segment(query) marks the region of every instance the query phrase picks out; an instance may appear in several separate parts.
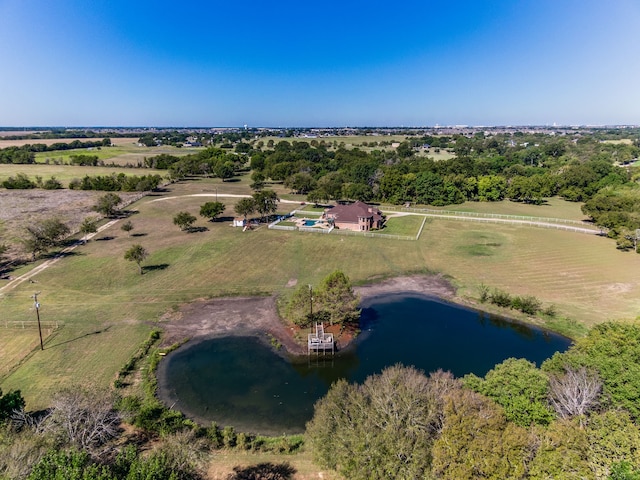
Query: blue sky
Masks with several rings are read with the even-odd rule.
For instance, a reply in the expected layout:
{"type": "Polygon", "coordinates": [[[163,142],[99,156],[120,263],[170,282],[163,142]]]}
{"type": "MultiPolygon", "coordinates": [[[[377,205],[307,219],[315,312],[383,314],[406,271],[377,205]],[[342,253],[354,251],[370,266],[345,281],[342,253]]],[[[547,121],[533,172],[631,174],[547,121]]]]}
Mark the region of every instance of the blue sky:
{"type": "Polygon", "coordinates": [[[382,126],[576,124],[640,124],[640,0],[510,0],[370,2],[334,1],[304,2],[117,0],[0,0],[0,126],[243,126],[382,126]]]}

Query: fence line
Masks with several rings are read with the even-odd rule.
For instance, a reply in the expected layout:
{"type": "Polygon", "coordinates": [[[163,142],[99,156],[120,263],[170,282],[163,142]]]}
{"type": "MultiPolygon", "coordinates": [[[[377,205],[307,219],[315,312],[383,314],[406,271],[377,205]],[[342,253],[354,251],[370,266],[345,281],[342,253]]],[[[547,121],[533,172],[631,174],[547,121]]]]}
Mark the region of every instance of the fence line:
{"type": "Polygon", "coordinates": [[[513,225],[525,225],[534,227],[555,229],[580,233],[596,235],[604,235],[604,229],[599,230],[583,227],[575,227],[567,225],[520,220],[513,220],[497,218],[470,217],[438,215],[434,214],[422,214],[428,217],[437,218],[445,220],[479,222],[513,225]]]}
{"type": "MultiPolygon", "coordinates": [[[[399,235],[385,234],[370,232],[354,231],[343,229],[337,229],[333,227],[326,229],[322,229],[311,227],[306,227],[284,226],[278,225],[279,220],[276,221],[268,225],[269,229],[315,233],[330,234],[337,234],[351,236],[378,237],[383,238],[405,240],[417,240],[419,234],[415,237],[399,235]]],[[[424,227],[424,220],[423,225],[424,227]]]]}
{"type": "Polygon", "coordinates": [[[589,227],[589,224],[582,221],[567,219],[556,218],[501,214],[458,211],[411,207],[389,206],[379,208],[383,211],[401,211],[419,213],[430,213],[436,215],[442,215],[465,216],[485,218],[499,218],[517,220],[524,220],[567,224],[582,225],[584,229],[589,227]]]}
{"type": "MultiPolygon", "coordinates": [[[[38,321],[15,321],[5,320],[0,322],[0,327],[8,329],[28,329],[32,328],[37,329],[38,327],[38,321]]],[[[62,324],[57,321],[41,321],[40,324],[43,329],[58,329],[62,324]]]]}
{"type": "Polygon", "coordinates": [[[421,226],[417,234],[415,239],[417,240],[419,239],[422,232],[427,219],[427,217],[426,215],[423,219],[421,226]]]}

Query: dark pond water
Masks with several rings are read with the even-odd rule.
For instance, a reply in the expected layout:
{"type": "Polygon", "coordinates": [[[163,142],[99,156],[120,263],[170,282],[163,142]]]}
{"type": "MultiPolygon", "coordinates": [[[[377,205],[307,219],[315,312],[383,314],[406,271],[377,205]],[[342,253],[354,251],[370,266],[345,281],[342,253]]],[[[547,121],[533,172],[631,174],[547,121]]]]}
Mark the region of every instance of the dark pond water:
{"type": "Polygon", "coordinates": [[[252,337],[229,337],[207,340],[187,345],[168,356],[160,365],[158,372],[161,393],[169,405],[202,422],[215,421],[222,425],[233,425],[237,430],[267,434],[300,433],[313,414],[313,404],[327,392],[332,382],[340,378],[361,382],[368,376],[396,363],[411,365],[428,372],[440,369],[449,370],[457,376],[472,373],[483,375],[496,364],[509,357],[526,358],[539,364],[557,351],[564,351],[571,342],[566,338],[538,329],[417,295],[389,295],[368,303],[363,307],[362,333],[353,347],[331,358],[301,357],[293,359],[283,358],[262,340],[252,337]]]}

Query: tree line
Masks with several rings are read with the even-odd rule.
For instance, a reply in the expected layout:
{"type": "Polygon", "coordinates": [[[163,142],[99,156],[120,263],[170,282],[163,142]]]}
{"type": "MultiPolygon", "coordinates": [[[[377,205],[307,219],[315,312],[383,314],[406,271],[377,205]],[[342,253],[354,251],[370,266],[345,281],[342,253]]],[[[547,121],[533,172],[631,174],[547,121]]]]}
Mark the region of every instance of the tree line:
{"type": "Polygon", "coordinates": [[[74,140],[70,142],[57,142],[50,145],[42,144],[28,144],[21,146],[14,146],[0,149],[0,164],[31,164],[35,163],[35,153],[40,152],[61,151],[73,149],[106,147],[111,145],[111,138],[105,138],[100,141],[89,141],[83,142],[79,140],[74,140]]]}
{"type": "MultiPolygon", "coordinates": [[[[124,192],[149,191],[156,189],[161,184],[163,179],[160,175],[127,175],[123,173],[113,173],[109,175],[99,175],[91,176],[87,175],[80,179],[76,178],[69,182],[68,188],[74,190],[122,191],[124,192]]],[[[19,173],[3,181],[1,185],[7,189],[30,189],[39,188],[51,190],[64,188],[62,184],[54,175],[45,181],[39,175],[33,180],[24,173],[19,173]]]]}

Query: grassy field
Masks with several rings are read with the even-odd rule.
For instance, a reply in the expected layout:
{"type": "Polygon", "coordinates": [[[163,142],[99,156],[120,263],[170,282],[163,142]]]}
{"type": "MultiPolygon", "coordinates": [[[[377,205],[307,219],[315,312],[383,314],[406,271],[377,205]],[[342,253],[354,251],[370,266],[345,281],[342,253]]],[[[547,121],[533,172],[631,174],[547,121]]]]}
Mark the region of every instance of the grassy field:
{"type": "Polygon", "coordinates": [[[153,147],[139,146],[136,139],[125,139],[128,141],[116,143],[114,147],[107,147],[87,149],[77,149],[47,152],[40,152],[36,153],[36,163],[69,163],[72,155],[92,155],[96,156],[107,164],[113,164],[123,166],[143,166],[145,158],[152,157],[161,154],[168,154],[176,156],[183,156],[192,153],[196,153],[204,148],[179,148],[171,146],[163,146],[153,147]]]}
{"type": "MultiPolygon", "coordinates": [[[[359,136],[334,136],[313,138],[297,137],[281,138],[283,137],[265,137],[260,139],[266,147],[270,139],[276,144],[281,141],[295,142],[323,142],[331,148],[337,148],[342,146],[348,149],[357,148],[361,150],[369,152],[375,150],[390,150],[396,147],[389,145],[382,146],[378,145],[370,146],[371,142],[383,142],[400,143],[411,138],[404,135],[385,135],[375,136],[361,135],[359,136]]],[[[448,152],[444,149],[440,149],[437,153],[433,148],[427,151],[420,151],[418,155],[431,157],[437,160],[444,160],[452,158],[456,155],[448,152]]]]}
{"type": "Polygon", "coordinates": [[[428,208],[439,210],[498,214],[505,215],[544,217],[572,220],[583,221],[589,218],[581,212],[581,203],[565,201],[559,197],[548,198],[543,205],[536,205],[510,201],[494,202],[468,202],[458,205],[451,205],[444,207],[430,207],[428,208]]]}
{"type": "MultiPolygon", "coordinates": [[[[419,240],[411,241],[268,230],[264,225],[249,233],[229,226],[237,198],[224,195],[249,193],[245,177],[237,183],[212,179],[172,184],[167,192],[142,199],[130,207],[139,211],[130,218],[135,227],[130,237],[119,229],[121,221],[69,256],[36,276],[34,285],[25,282],[13,290],[0,295],[0,310],[8,320],[32,320],[31,297],[35,287],[40,293],[42,319],[66,324],[47,342],[44,352],[38,351],[0,383],[2,390],[21,388],[30,408],[44,407],[53,392],[64,386],[79,383],[111,384],[117,372],[154,326],[161,325],[164,314],[193,299],[230,295],[289,294],[293,278],[300,284],[316,284],[332,270],[341,269],[356,283],[414,272],[440,272],[450,277],[462,299],[474,300],[481,283],[520,295],[535,295],[546,305],[555,304],[559,314],[588,326],[610,319],[634,319],[640,306],[639,256],[617,251],[612,240],[591,235],[506,225],[467,223],[441,219],[429,219],[419,240]],[[171,221],[176,212],[186,210],[197,216],[200,205],[216,196],[227,206],[222,222],[209,222],[199,216],[196,225],[203,230],[196,233],[181,232],[171,221]],[[124,252],[134,243],[141,243],[150,253],[143,276],[139,275],[136,265],[123,259],[124,252]]],[[[516,204],[491,204],[495,210],[523,207],[523,213],[554,217],[574,215],[576,206],[554,203],[539,207],[516,204]]],[[[395,217],[389,227],[401,232],[418,231],[422,217],[395,217]]],[[[11,363],[17,357],[3,354],[0,363],[11,363]]],[[[299,205],[281,204],[281,214],[299,205]]]]}
{"type": "Polygon", "coordinates": [[[156,174],[164,177],[168,174],[166,170],[160,170],[144,168],[108,167],[102,167],[44,164],[0,164],[0,182],[1,182],[19,173],[24,173],[34,182],[36,176],[41,176],[45,181],[53,176],[61,182],[66,188],[71,180],[75,178],[82,178],[87,175],[91,176],[100,175],[104,176],[107,175],[123,173],[126,175],[139,175],[137,176],[156,174]]]}
{"type": "Polygon", "coordinates": [[[390,235],[412,236],[412,237],[417,235],[424,219],[423,217],[411,215],[405,216],[392,216],[387,219],[383,228],[379,233],[390,235]]]}
{"type": "MultiPolygon", "coordinates": [[[[13,140],[4,139],[0,134],[0,148],[5,148],[13,146],[20,146],[28,144],[40,144],[51,145],[55,143],[70,143],[76,140],[81,142],[100,141],[105,137],[87,138],[73,138],[51,139],[35,139],[13,140]]],[[[122,137],[120,138],[112,138],[111,141],[113,145],[126,145],[136,143],[139,137],[122,137]]],[[[19,134],[23,132],[4,132],[5,136],[19,134]]]]}

